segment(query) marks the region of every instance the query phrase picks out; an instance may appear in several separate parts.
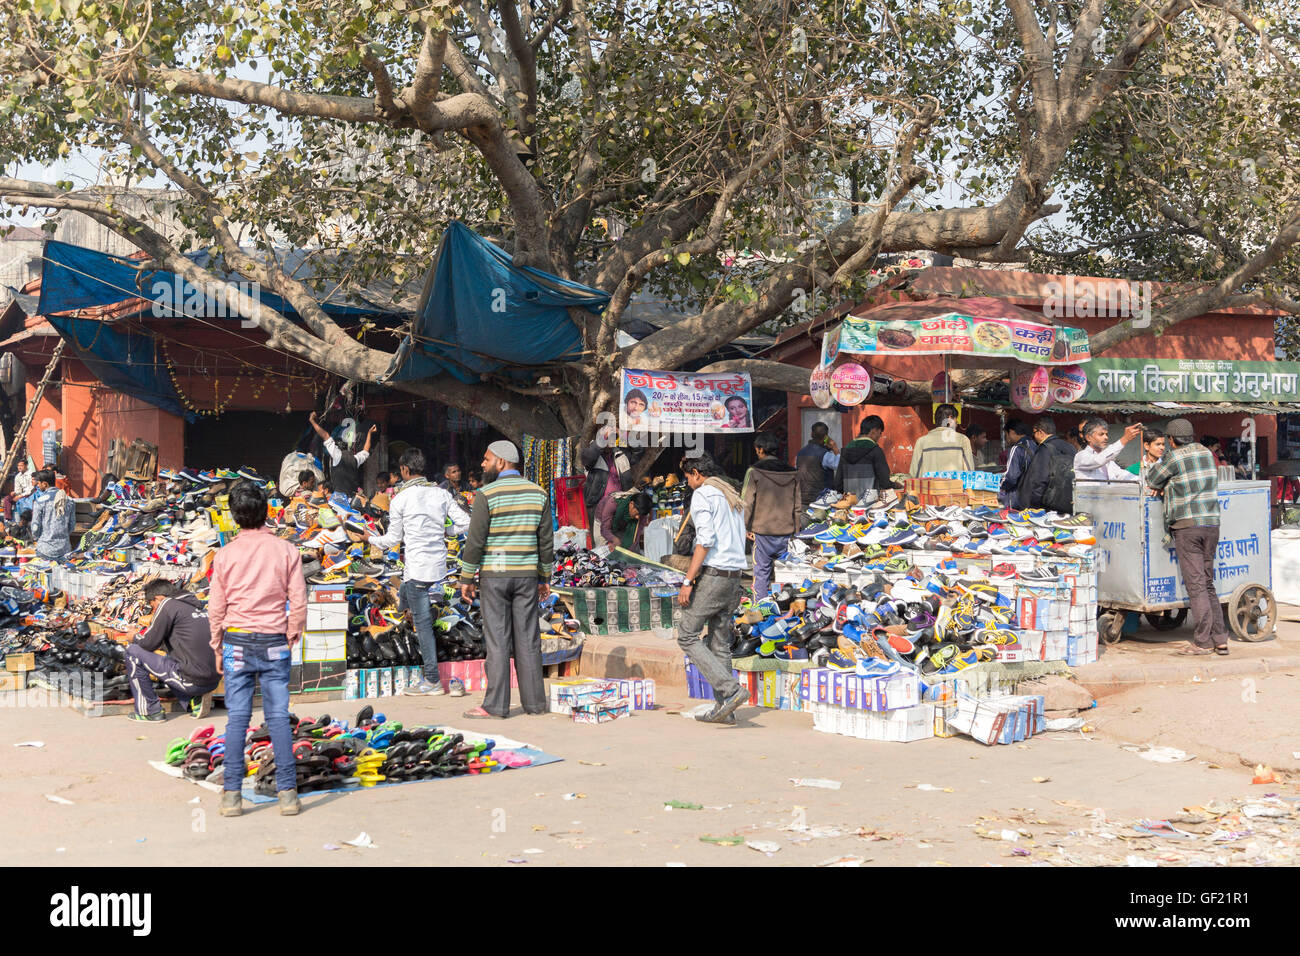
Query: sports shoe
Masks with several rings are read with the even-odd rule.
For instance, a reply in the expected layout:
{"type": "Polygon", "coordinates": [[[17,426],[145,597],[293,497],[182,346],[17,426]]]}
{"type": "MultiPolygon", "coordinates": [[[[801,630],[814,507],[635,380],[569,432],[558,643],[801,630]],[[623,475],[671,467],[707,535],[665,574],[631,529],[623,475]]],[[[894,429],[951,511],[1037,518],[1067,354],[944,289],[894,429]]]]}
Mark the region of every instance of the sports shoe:
{"type": "Polygon", "coordinates": [[[208,692],[198,697],[192,698],[189,702],[188,709],[191,717],[197,719],[201,719],[209,715],[212,705],[212,692],[208,692]]]}
{"type": "Polygon", "coordinates": [[[460,679],[454,678],[448,680],[447,692],[450,697],[462,697],[466,695],[466,690],[464,684],[460,679]]]}
{"type": "Polygon", "coordinates": [[[1051,522],[1052,526],[1065,528],[1089,526],[1093,525],[1093,519],[1091,515],[1085,512],[1080,512],[1070,515],[1056,518],[1051,522]]]}
{"type": "Polygon", "coordinates": [[[296,790],[277,791],[280,816],[291,816],[298,815],[301,808],[301,804],[296,790]]]}
{"type": "Polygon", "coordinates": [[[409,685],[404,692],[406,695],[417,696],[440,696],[447,693],[440,683],[432,683],[425,678],[413,685],[409,685]]]}
{"type": "Polygon", "coordinates": [[[887,546],[899,546],[908,544],[916,541],[919,536],[915,530],[909,529],[901,529],[883,540],[881,543],[887,546]]]}
{"type": "Polygon", "coordinates": [[[133,721],[152,722],[161,722],[166,720],[166,716],[161,709],[155,712],[147,714],[141,714],[133,712],[127,716],[133,721]]]}
{"type": "Polygon", "coordinates": [[[1014,579],[1017,575],[1017,570],[1015,566],[1008,563],[1001,563],[993,567],[990,572],[990,578],[1014,579]]]}
{"type": "Polygon", "coordinates": [[[1027,583],[1042,582],[1055,582],[1060,580],[1060,574],[1045,567],[1036,567],[1029,570],[1020,572],[1019,576],[1020,580],[1027,583]]]}

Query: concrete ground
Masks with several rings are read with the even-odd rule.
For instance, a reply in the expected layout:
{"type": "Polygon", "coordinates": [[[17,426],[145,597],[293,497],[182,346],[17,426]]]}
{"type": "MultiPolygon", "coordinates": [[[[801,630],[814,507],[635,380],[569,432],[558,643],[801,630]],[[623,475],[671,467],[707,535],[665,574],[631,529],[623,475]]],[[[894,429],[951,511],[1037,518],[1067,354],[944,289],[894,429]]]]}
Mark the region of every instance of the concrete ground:
{"type": "MultiPolygon", "coordinates": [[[[1131,824],[1144,818],[1193,820],[1186,807],[1224,807],[1273,793],[1292,809],[1300,791],[1285,775],[1300,774],[1300,703],[1292,678],[1300,671],[1300,624],[1284,620],[1276,642],[1234,645],[1230,658],[1175,658],[1169,643],[1124,642],[1087,669],[1103,692],[1087,718],[1095,732],[1043,735],[1018,745],[987,747],[962,737],[901,744],[867,742],[815,732],[808,714],[742,708],[737,728],[698,724],[679,713],[692,705],[683,687],[660,684],[660,710],[602,726],[578,726],[554,714],[473,725],[459,714],[473,699],[386,698],[378,706],[406,724],[444,724],[515,737],[564,758],[560,764],[483,776],[402,785],[359,793],[306,795],[301,816],[281,819],[273,806],[250,808],[242,819],[223,819],[216,813],[218,794],[150,769],[170,740],[199,726],[183,715],[156,726],[114,717],[88,718],[66,708],[0,707],[0,814],[9,821],[0,861],[10,865],[257,864],[409,865],[812,865],[838,859],[904,865],[1292,862],[1300,852],[1300,816],[1289,812],[1263,826],[1231,815],[1204,822],[1199,838],[1177,844],[1136,833],[1131,824]],[[1188,757],[1175,763],[1150,762],[1136,752],[1146,745],[1178,748],[1188,757]],[[1278,784],[1251,784],[1255,763],[1269,763],[1280,775],[1278,784]],[[839,790],[796,787],[791,778],[825,778],[841,782],[839,790]],[[705,837],[740,837],[761,847],[713,845],[705,837]],[[364,830],[375,848],[342,846],[364,830]],[[671,800],[703,805],[703,810],[663,809],[671,800]],[[1210,830],[1233,834],[1208,843],[1210,830]],[[14,746],[35,739],[42,748],[14,746]]],[[[640,638],[603,639],[626,672],[670,675],[675,642],[648,637],[653,653],[638,651],[640,638]]],[[[299,707],[300,716],[326,712],[350,718],[361,702],[333,702],[299,707]]]]}

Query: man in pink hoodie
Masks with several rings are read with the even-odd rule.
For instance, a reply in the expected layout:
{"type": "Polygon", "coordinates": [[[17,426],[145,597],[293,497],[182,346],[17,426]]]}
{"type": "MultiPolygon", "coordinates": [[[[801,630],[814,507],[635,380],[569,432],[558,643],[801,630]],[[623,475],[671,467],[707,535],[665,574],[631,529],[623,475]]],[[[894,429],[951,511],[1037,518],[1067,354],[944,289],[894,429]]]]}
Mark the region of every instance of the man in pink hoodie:
{"type": "Polygon", "coordinates": [[[296,789],[296,771],[289,711],[290,651],[302,637],[306,619],[306,586],[299,552],[294,546],[266,531],[267,497],[264,489],[247,479],[236,484],[229,493],[230,512],[241,530],[235,539],[217,552],[212,569],[208,613],[217,670],[225,675],[225,702],[229,713],[225,735],[224,788],[220,809],[221,816],[242,815],[241,791],[245,769],[244,744],[251,717],[255,681],[260,684],[265,722],[274,751],[276,783],[281,815],[296,815],[301,809],[296,789]]]}

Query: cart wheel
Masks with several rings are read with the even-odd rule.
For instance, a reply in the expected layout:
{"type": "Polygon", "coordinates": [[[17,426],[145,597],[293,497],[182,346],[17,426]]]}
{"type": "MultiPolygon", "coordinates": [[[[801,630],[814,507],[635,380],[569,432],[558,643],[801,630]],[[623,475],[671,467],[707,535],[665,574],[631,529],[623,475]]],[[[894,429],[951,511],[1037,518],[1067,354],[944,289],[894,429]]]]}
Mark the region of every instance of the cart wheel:
{"type": "Polygon", "coordinates": [[[1147,612],[1144,616],[1150,625],[1157,630],[1163,631],[1176,629],[1184,623],[1188,613],[1187,608],[1172,610],[1166,610],[1162,612],[1147,612]]]}
{"type": "Polygon", "coordinates": [[[1242,640],[1253,642],[1265,640],[1273,635],[1277,617],[1277,605],[1271,590],[1264,585],[1247,583],[1240,586],[1235,590],[1227,604],[1228,623],[1235,635],[1242,640]]]}
{"type": "Polygon", "coordinates": [[[1125,616],[1125,611],[1109,611],[1102,614],[1098,620],[1098,631],[1103,642],[1107,645],[1114,645],[1119,643],[1122,638],[1125,616]]]}

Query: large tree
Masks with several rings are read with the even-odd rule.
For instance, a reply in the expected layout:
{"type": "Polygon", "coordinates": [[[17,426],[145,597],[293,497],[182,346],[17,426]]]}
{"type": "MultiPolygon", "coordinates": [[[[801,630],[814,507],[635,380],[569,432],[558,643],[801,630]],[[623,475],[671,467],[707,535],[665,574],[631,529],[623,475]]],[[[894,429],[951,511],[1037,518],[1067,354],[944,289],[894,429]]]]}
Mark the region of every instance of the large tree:
{"type": "MultiPolygon", "coordinates": [[[[577,312],[586,350],[581,360],[538,370],[530,380],[493,376],[468,389],[450,378],[398,386],[477,414],[511,435],[591,432],[594,413],[612,408],[619,367],[676,369],[751,331],[860,293],[869,266],[884,252],[931,250],[991,262],[1087,262],[1096,271],[1192,283],[1158,303],[1157,329],[1215,308],[1264,297],[1291,309],[1300,213],[1295,192],[1297,13],[1291,0],[1260,6],[1228,0],[1033,2],[1029,0],[894,0],[673,4],[649,0],[442,0],[267,0],[240,4],[198,0],[8,0],[0,16],[9,44],[0,54],[0,162],[49,163],[72,150],[93,149],[119,181],[167,182],[181,193],[186,243],[125,212],[111,189],[0,178],[0,196],[16,206],[79,211],[131,239],[161,267],[203,284],[215,278],[183,255],[189,240],[216,248],[220,261],[286,298],[302,317],[298,324],[252,300],[243,303],[276,347],[357,382],[379,381],[393,358],[367,330],[344,331],[317,307],[311,286],[279,270],[268,250],[283,242],[322,248],[320,279],[356,284],[417,278],[448,218],[459,217],[503,242],[520,261],[596,286],[612,296],[602,317],[577,312]],[[634,295],[643,288],[671,289],[688,314],[630,347],[619,348],[616,331],[634,295]],[[232,222],[257,227],[236,238],[232,222]]],[[[769,362],[740,362],[759,385],[805,390],[808,371],[769,362]]],[[[1099,336],[1098,351],[1144,330],[1122,321],[1099,336]]]]}

